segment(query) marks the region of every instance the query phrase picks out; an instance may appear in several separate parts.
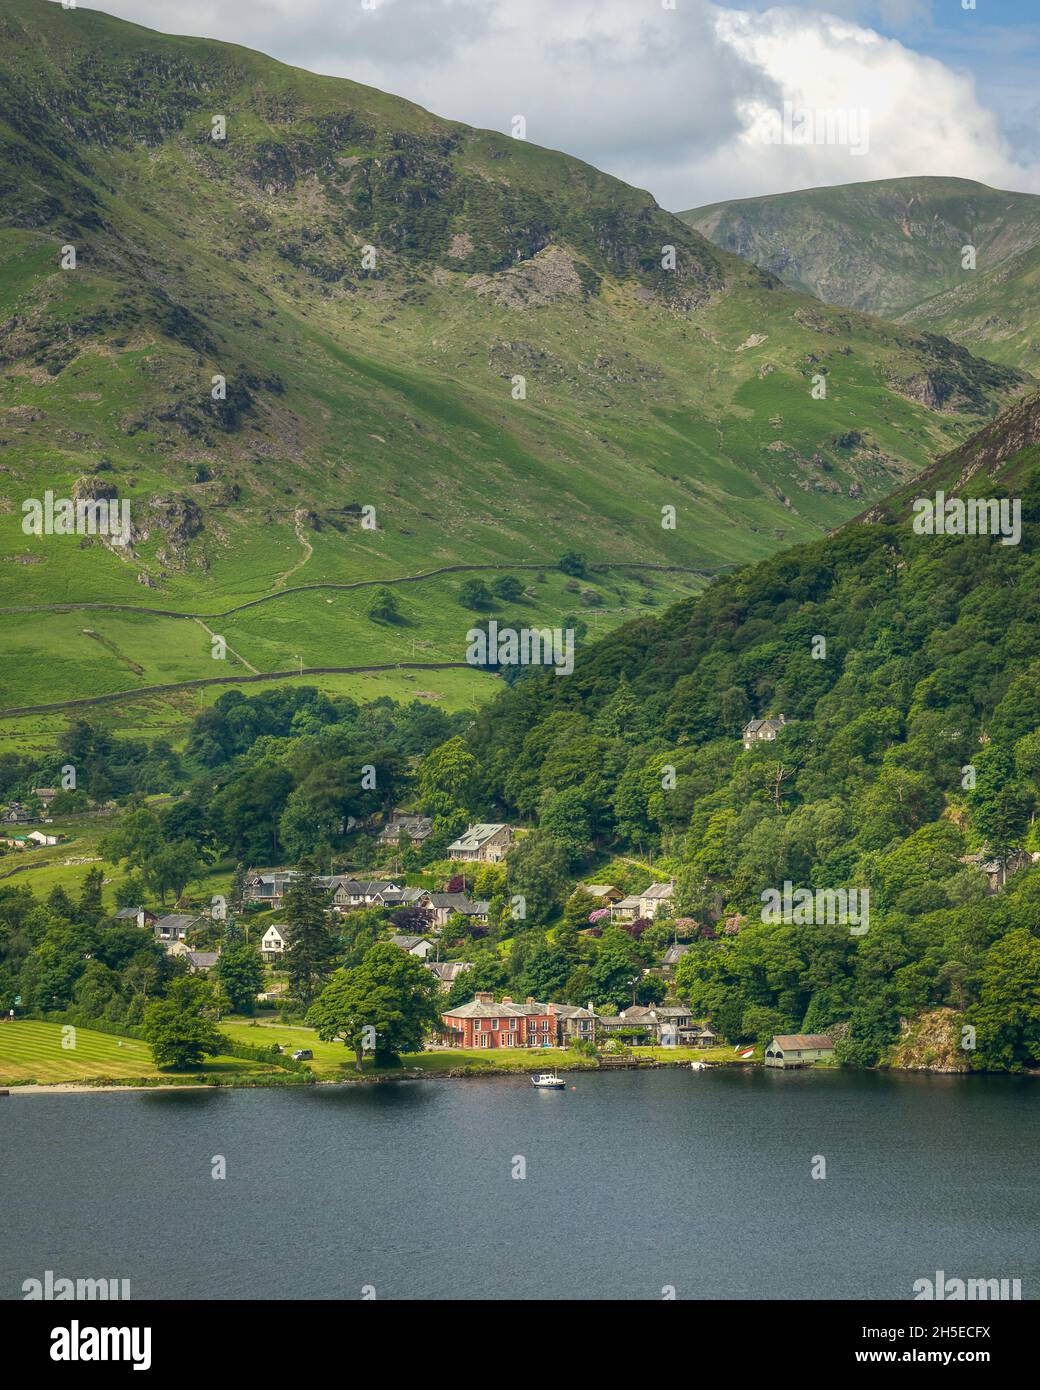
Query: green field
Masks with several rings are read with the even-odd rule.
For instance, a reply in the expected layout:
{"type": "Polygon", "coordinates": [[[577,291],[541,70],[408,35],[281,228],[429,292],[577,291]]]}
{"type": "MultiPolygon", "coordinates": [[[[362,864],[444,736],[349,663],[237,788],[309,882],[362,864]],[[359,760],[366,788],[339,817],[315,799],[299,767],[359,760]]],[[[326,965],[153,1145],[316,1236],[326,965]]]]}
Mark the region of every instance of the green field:
{"type": "MultiPolygon", "coordinates": [[[[220,685],[130,698],[118,702],[0,719],[0,752],[48,755],[73,720],[84,717],[111,730],[113,734],[150,740],[165,739],[178,751],[183,750],[193,718],[203,709],[215,702],[230,686],[220,685]]],[[[363,703],[387,697],[406,704],[415,699],[431,701],[448,712],[475,708],[502,687],[497,677],[473,669],[401,670],[346,675],[294,676],[282,680],[251,682],[240,688],[250,696],[275,687],[301,685],[319,688],[331,697],[342,696],[363,703]]]]}
{"type": "Polygon", "coordinates": [[[123,1082],[136,1080],[182,1082],[186,1079],[230,1081],[265,1075],[284,1075],[279,1069],[248,1060],[220,1056],[208,1059],[198,1072],[156,1068],[146,1043],[130,1038],[120,1038],[78,1027],[67,1033],[60,1024],[26,1020],[0,1023],[0,1085],[123,1082]],[[74,1042],[74,1046],[63,1046],[63,1037],[74,1042]]]}

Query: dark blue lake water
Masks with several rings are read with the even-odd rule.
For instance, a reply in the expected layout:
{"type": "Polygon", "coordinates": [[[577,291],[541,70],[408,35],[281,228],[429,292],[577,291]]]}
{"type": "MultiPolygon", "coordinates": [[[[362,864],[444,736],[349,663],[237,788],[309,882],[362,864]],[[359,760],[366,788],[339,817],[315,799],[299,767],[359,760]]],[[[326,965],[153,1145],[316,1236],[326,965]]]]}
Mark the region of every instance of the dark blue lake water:
{"type": "Polygon", "coordinates": [[[1032,1079],[807,1072],[661,1070],[572,1076],[567,1092],[539,1093],[524,1077],[291,1090],[26,1095],[0,1099],[0,1298],[20,1298],[22,1282],[49,1269],[62,1276],[127,1278],[137,1298],[358,1298],[371,1285],[379,1298],[561,1298],[658,1299],[669,1285],[679,1298],[912,1298],[914,1280],[935,1275],[1020,1278],[1024,1299],[1040,1292],[1037,1155],[1040,1144],[1040,1088],[1032,1079]],[[810,1177],[816,1154],[826,1159],[826,1179],[810,1177]],[[210,1176],[216,1155],[226,1159],[227,1179],[210,1176]]]}

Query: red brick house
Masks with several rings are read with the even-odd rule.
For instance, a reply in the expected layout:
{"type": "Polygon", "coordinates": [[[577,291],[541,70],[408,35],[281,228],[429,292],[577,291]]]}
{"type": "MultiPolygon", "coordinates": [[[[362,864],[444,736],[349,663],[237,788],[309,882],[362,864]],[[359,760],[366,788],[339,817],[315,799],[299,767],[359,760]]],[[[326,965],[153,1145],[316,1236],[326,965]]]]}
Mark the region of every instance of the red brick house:
{"type": "Polygon", "coordinates": [[[516,1004],[508,997],[496,1003],[491,992],[476,993],[474,1000],[443,1013],[444,1039],[449,1045],[466,1048],[521,1047],[557,1045],[558,1022],[554,1005],[516,1004]]]}

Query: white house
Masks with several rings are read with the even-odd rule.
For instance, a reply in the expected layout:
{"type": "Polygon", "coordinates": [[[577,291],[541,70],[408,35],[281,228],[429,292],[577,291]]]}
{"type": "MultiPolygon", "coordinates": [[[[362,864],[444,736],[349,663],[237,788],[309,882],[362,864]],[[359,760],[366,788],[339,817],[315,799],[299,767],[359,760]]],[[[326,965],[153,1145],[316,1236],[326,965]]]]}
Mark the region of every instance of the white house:
{"type": "Polygon", "coordinates": [[[409,954],[416,956],[424,961],[436,948],[435,942],[427,937],[408,935],[396,935],[391,938],[392,943],[409,954]]]}
{"type": "Polygon", "coordinates": [[[288,946],[287,927],[283,924],[279,925],[273,924],[267,927],[261,940],[260,947],[262,956],[265,961],[271,962],[281,957],[288,946]]]}

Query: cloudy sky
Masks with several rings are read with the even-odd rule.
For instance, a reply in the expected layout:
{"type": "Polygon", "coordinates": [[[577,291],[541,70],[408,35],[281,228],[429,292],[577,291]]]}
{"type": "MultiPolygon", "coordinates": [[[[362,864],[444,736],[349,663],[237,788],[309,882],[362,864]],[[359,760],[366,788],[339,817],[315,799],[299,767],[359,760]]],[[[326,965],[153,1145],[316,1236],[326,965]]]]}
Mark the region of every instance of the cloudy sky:
{"type": "Polygon", "coordinates": [[[802,0],[782,5],[733,0],[723,6],[703,0],[220,0],[110,0],[92,7],[168,32],[203,35],[243,44],[314,71],[348,77],[406,97],[442,115],[508,132],[515,115],[526,117],[527,139],[574,154],[653,193],[662,205],[678,210],[725,198],[900,175],[953,173],[1001,187],[1040,191],[1040,0],[830,0],[824,7],[802,0]],[[805,143],[805,135],[821,133],[827,113],[845,112],[849,140],[805,143]],[[803,143],[777,142],[778,116],[787,104],[803,143]]]}

